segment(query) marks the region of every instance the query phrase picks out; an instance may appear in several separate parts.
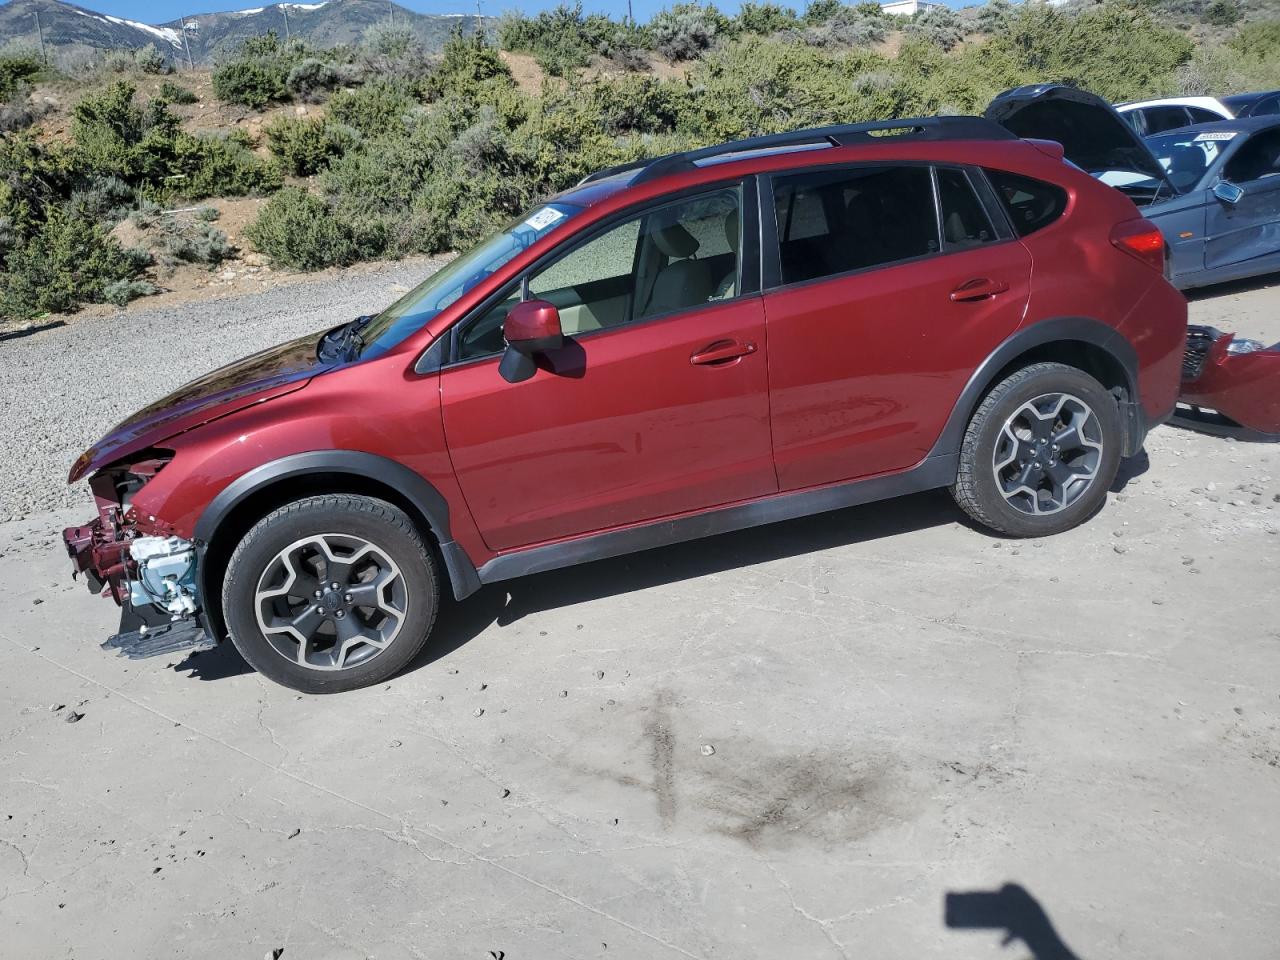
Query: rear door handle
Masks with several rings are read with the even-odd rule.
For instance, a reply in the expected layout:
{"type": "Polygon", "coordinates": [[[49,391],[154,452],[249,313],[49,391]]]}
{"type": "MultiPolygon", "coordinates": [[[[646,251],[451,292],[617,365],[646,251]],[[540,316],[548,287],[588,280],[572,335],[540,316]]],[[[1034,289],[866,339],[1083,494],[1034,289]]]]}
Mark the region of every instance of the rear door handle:
{"type": "Polygon", "coordinates": [[[1007,291],[1009,287],[1008,282],[983,278],[976,278],[967,281],[956,288],[950,294],[950,300],[954,302],[967,302],[985,299],[1007,291]]]}
{"type": "Polygon", "coordinates": [[[756,352],[757,348],[754,342],[741,342],[734,340],[720,340],[712,343],[691,355],[690,363],[694,365],[711,365],[722,364],[756,352]]]}

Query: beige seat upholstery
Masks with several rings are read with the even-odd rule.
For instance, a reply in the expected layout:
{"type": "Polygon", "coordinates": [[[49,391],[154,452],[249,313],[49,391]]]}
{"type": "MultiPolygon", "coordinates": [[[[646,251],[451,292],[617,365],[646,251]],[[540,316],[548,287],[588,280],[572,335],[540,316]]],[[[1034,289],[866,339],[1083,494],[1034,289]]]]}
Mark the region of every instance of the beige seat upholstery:
{"type": "Polygon", "coordinates": [[[698,240],[677,222],[655,229],[651,236],[654,244],[669,261],[657,274],[642,315],[649,316],[670,312],[705,302],[709,299],[716,285],[708,264],[694,258],[699,246],[698,240]]]}

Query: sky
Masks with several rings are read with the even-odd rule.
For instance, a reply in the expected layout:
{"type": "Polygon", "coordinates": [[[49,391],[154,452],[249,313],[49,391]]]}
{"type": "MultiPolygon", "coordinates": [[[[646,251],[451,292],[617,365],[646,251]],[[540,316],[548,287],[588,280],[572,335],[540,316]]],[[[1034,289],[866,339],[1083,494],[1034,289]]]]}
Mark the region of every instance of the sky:
{"type": "MultiPolygon", "coordinates": [[[[271,0],[70,0],[80,6],[102,13],[148,23],[165,23],[181,15],[256,7],[271,0]]],[[[400,5],[422,13],[475,13],[475,0],[396,0],[400,5]]],[[[555,7],[560,0],[481,0],[481,10],[485,16],[496,16],[508,9],[516,9],[527,13],[555,7]]],[[[584,0],[584,8],[589,12],[606,12],[618,17],[626,14],[626,1],[584,0]]],[[[636,19],[644,20],[670,4],[673,0],[631,0],[636,19]]],[[[716,5],[726,12],[735,12],[740,4],[737,0],[723,0],[716,5]]],[[[792,6],[803,8],[806,0],[794,0],[792,6]]],[[[961,6],[957,0],[949,0],[948,6],[961,6]]],[[[375,4],[381,0],[363,0],[375,4]]]]}

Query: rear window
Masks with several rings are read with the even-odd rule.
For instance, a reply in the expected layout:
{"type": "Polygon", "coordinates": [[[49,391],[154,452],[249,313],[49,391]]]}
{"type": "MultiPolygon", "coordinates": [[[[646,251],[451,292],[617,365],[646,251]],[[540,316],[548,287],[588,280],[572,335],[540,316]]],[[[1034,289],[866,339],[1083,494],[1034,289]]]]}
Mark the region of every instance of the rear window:
{"type": "Polygon", "coordinates": [[[1065,210],[1068,198],[1066,191],[1056,185],[1004,171],[986,170],[987,175],[1008,212],[1013,225],[1019,236],[1026,236],[1047,226],[1058,219],[1065,210]]]}

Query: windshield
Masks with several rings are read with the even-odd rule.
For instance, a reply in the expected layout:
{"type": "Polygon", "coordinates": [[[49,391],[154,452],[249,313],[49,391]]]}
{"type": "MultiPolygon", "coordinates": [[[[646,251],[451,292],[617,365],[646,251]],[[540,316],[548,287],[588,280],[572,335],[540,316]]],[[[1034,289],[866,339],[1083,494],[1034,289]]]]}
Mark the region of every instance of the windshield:
{"type": "Polygon", "coordinates": [[[1145,139],[1145,143],[1164,169],[1169,179],[1179,192],[1185,192],[1195,187],[1231,140],[1238,135],[1236,131],[1197,132],[1191,129],[1179,132],[1152,136],[1145,139]]]}
{"type": "Polygon", "coordinates": [[[365,345],[360,355],[367,358],[387,352],[424,325],[461,296],[491,275],[536,241],[581,212],[581,207],[563,203],[551,203],[540,206],[469,252],[459,256],[375,317],[361,332],[365,345]]]}

